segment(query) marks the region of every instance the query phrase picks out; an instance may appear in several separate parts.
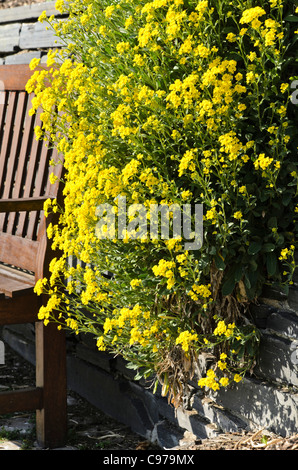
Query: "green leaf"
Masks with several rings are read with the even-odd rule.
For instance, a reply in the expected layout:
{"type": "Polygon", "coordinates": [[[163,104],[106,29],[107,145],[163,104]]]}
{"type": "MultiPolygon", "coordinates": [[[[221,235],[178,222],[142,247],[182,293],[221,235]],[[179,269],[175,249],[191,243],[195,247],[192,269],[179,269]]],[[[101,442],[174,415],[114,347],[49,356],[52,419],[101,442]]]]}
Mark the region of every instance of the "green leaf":
{"type": "Polygon", "coordinates": [[[232,275],[225,281],[222,287],[222,294],[225,296],[230,295],[235,287],[236,283],[234,277],[234,275],[232,275]]]}
{"type": "Polygon", "coordinates": [[[294,22],[298,22],[298,17],[294,15],[287,15],[289,16],[285,17],[285,21],[294,22]]]}
{"type": "Polygon", "coordinates": [[[221,256],[217,255],[216,255],[214,259],[216,267],[220,270],[224,270],[226,266],[224,261],[221,256]]]}
{"type": "Polygon", "coordinates": [[[235,267],[234,276],[235,283],[237,283],[241,280],[243,273],[243,266],[244,265],[240,264],[235,267]]]}
{"type": "Polygon", "coordinates": [[[260,251],[262,247],[262,243],[258,242],[252,242],[249,246],[248,250],[248,254],[253,255],[254,255],[260,251]]]}
{"type": "Polygon", "coordinates": [[[272,217],[268,220],[268,227],[271,228],[277,228],[277,217],[274,216],[272,217]]]}
{"type": "Polygon", "coordinates": [[[276,255],[272,252],[269,252],[266,258],[266,265],[269,276],[273,276],[276,272],[277,266],[277,259],[276,255]]]}
{"type": "Polygon", "coordinates": [[[286,206],[289,204],[293,197],[293,196],[292,192],[286,192],[283,194],[282,201],[283,205],[286,206]]]}
{"type": "Polygon", "coordinates": [[[272,243],[267,243],[263,245],[262,249],[263,253],[264,251],[265,253],[274,251],[275,247],[276,246],[272,243]]]}

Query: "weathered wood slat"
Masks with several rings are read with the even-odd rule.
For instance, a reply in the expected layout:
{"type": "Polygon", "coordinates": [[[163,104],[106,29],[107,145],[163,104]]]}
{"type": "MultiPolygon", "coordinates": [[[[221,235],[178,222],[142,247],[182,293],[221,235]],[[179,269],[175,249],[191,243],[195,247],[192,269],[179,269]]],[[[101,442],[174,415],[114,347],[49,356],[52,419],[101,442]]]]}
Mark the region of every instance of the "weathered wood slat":
{"type": "MultiPolygon", "coordinates": [[[[33,289],[26,291],[25,295],[20,296],[16,295],[11,298],[7,297],[1,299],[0,306],[0,316],[2,325],[8,325],[29,323],[33,323],[38,320],[37,313],[39,309],[41,304],[41,300],[33,293],[33,289]]],[[[1,413],[1,407],[0,410],[1,413]]]]}
{"type": "MultiPolygon", "coordinates": [[[[20,145],[22,138],[22,132],[24,113],[25,113],[26,97],[24,92],[20,92],[16,98],[16,107],[14,115],[14,120],[11,126],[11,144],[8,150],[7,155],[7,159],[9,159],[9,164],[7,167],[6,173],[5,182],[2,195],[3,198],[9,198],[13,189],[15,181],[15,168],[17,167],[18,153],[20,145]]],[[[0,227],[3,227],[3,225],[5,218],[4,214],[0,214],[0,227]]],[[[13,226],[14,215],[12,214],[10,218],[12,219],[10,225],[13,226]]]]}
{"type": "Polygon", "coordinates": [[[0,260],[4,263],[10,264],[18,267],[23,269],[35,272],[36,266],[36,259],[38,251],[38,242],[17,236],[0,232],[0,260]]]}
{"type": "Polygon", "coordinates": [[[10,212],[31,211],[36,211],[43,210],[43,206],[45,201],[50,198],[47,196],[40,196],[38,197],[33,197],[14,199],[0,199],[0,212],[10,212]]]}
{"type": "Polygon", "coordinates": [[[10,297],[14,297],[28,293],[32,293],[35,283],[35,279],[33,274],[30,275],[29,273],[4,265],[0,265],[0,292],[6,294],[4,295],[10,297]]]}
{"type": "Polygon", "coordinates": [[[43,405],[43,392],[42,388],[35,387],[37,388],[31,388],[20,390],[0,393],[0,406],[1,414],[5,414],[12,413],[18,411],[32,411],[37,409],[41,409],[43,405]]]}
{"type": "Polygon", "coordinates": [[[5,276],[9,278],[11,278],[22,281],[26,284],[34,285],[34,277],[32,273],[24,271],[25,270],[19,270],[14,267],[4,264],[0,264],[0,276],[5,276]]]}
{"type": "Polygon", "coordinates": [[[11,145],[12,137],[12,126],[11,124],[14,120],[15,108],[17,100],[17,96],[15,92],[9,93],[9,101],[5,118],[5,122],[9,124],[4,126],[4,130],[2,143],[0,157],[0,180],[1,184],[0,189],[1,198],[4,190],[5,178],[5,173],[7,162],[7,156],[9,153],[9,149],[11,145]]]}
{"type": "Polygon", "coordinates": [[[0,65],[0,79],[3,84],[6,91],[24,91],[26,84],[31,76],[32,76],[32,72],[28,66],[24,67],[23,65],[0,65]]]}
{"type": "Polygon", "coordinates": [[[19,296],[28,293],[32,293],[34,285],[32,286],[26,284],[22,281],[17,280],[15,279],[11,279],[4,276],[0,276],[0,291],[6,295],[4,296],[10,297],[10,298],[19,296]]]}
{"type": "Polygon", "coordinates": [[[65,438],[67,427],[67,409],[65,405],[67,398],[67,389],[66,364],[64,359],[66,354],[65,347],[65,330],[58,331],[56,324],[51,323],[45,327],[43,323],[39,322],[35,326],[36,343],[36,385],[43,388],[43,409],[36,411],[37,420],[36,427],[37,439],[42,442],[50,441],[54,447],[60,444],[65,438]]]}

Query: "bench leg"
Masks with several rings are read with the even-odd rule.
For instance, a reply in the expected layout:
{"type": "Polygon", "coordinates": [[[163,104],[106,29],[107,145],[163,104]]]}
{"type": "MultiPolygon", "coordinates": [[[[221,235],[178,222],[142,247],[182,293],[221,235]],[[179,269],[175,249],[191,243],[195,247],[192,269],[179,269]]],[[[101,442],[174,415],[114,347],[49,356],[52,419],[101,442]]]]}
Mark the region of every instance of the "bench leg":
{"type": "Polygon", "coordinates": [[[39,445],[44,448],[53,448],[63,446],[66,440],[67,426],[67,390],[66,367],[66,351],[65,332],[57,330],[57,324],[49,324],[46,326],[41,322],[35,322],[36,342],[36,387],[43,387],[43,408],[36,411],[36,424],[37,440],[39,445]]]}

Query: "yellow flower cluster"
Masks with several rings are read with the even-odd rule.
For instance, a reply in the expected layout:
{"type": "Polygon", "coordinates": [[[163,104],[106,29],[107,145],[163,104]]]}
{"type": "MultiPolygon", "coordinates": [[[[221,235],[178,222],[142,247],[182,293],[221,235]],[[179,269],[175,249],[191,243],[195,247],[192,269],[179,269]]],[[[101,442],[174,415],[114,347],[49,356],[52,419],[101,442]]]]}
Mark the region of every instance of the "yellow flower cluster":
{"type": "Polygon", "coordinates": [[[182,349],[186,352],[188,352],[191,343],[196,341],[198,340],[198,336],[197,334],[193,332],[191,333],[188,331],[182,331],[176,339],[176,344],[181,344],[182,349]]]}
{"type": "MultiPolygon", "coordinates": [[[[216,391],[220,389],[220,387],[226,387],[229,383],[230,381],[228,377],[224,376],[220,378],[217,377],[215,372],[212,368],[207,371],[207,376],[204,378],[199,379],[198,384],[201,387],[206,387],[211,389],[214,391],[216,391]]],[[[233,378],[234,382],[239,382],[242,380],[242,376],[238,374],[235,374],[233,378]]]]}
{"type": "MultiPolygon", "coordinates": [[[[270,207],[264,207],[264,200],[286,204],[288,193],[293,190],[293,208],[298,207],[295,197],[298,170],[293,160],[289,166],[293,182],[283,191],[292,133],[288,112],[290,85],[280,81],[281,64],[288,50],[286,42],[288,22],[283,21],[282,0],[270,0],[268,8],[242,0],[237,3],[221,2],[221,9],[215,8],[217,2],[204,0],[187,5],[181,0],[122,0],[114,4],[99,0],[57,0],[56,10],[70,13],[67,19],[47,19],[44,12],[39,21],[50,23],[55,33],[65,41],[64,49],[49,51],[45,69],[36,58],[30,64],[33,74],[26,87],[28,93],[34,92],[31,116],[40,108],[42,125],[35,128],[36,138],[48,138],[65,160],[64,208],[47,203],[44,212],[60,211],[59,226],[49,226],[48,233],[54,247],[62,252],[61,259],[52,260],[49,280],[38,281],[36,293],[49,292],[50,302],[40,310],[40,318],[48,322],[56,307],[62,313],[69,328],[76,332],[89,330],[97,339],[98,349],[110,349],[156,372],[165,357],[178,348],[190,358],[192,351],[236,341],[236,326],[220,319],[210,338],[203,337],[198,318],[204,318],[212,331],[212,308],[217,299],[212,283],[219,269],[225,276],[228,265],[245,262],[261,213],[264,218],[262,227],[269,226],[270,207]],[[168,240],[146,236],[141,239],[133,238],[130,223],[134,223],[134,212],[128,209],[137,202],[147,209],[153,205],[200,204],[204,206],[204,244],[198,252],[184,251],[185,234],[168,240]],[[108,226],[104,224],[99,228],[97,208],[105,204],[107,213],[111,206],[115,223],[108,238],[108,226]],[[128,210],[120,224],[120,196],[125,196],[128,210]],[[68,266],[69,259],[79,260],[75,268],[68,266]]],[[[229,383],[228,376],[218,378],[211,369],[200,383],[214,390],[229,383]]],[[[288,262],[290,254],[284,246],[278,245],[280,261],[288,262]]],[[[263,237],[273,243],[280,234],[270,227],[263,237]]],[[[263,272],[254,286],[246,287],[251,298],[257,295],[263,272]]],[[[228,363],[222,355],[216,368],[227,375],[228,363]]],[[[286,246],[291,246],[293,235],[290,229],[284,231],[286,246]]],[[[173,216],[168,227],[173,232],[173,216]]],[[[192,231],[196,221],[191,215],[192,231]]]]}
{"type": "Polygon", "coordinates": [[[229,338],[230,337],[232,336],[234,332],[235,325],[234,323],[228,324],[228,327],[226,324],[222,319],[221,321],[219,321],[214,331],[214,335],[219,335],[219,336],[223,335],[229,338]]]}

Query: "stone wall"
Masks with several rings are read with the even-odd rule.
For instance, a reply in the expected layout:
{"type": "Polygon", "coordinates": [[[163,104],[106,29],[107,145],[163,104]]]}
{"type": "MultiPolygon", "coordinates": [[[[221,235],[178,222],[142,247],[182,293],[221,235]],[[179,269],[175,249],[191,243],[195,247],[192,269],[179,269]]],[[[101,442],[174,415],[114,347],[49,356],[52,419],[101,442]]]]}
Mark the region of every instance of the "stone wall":
{"type": "Polygon", "coordinates": [[[29,64],[32,58],[40,58],[42,62],[46,60],[46,56],[48,48],[56,48],[62,46],[58,38],[54,36],[53,31],[47,28],[47,23],[41,23],[37,21],[42,12],[45,10],[48,16],[54,15],[63,18],[55,8],[55,1],[41,3],[28,5],[11,9],[0,9],[0,64],[29,64]]]}
{"type": "MultiPolygon", "coordinates": [[[[134,380],[133,372],[125,367],[125,363],[120,357],[116,358],[96,350],[93,340],[88,336],[68,337],[68,387],[84,397],[107,414],[131,427],[134,431],[165,448],[173,448],[186,438],[191,439],[212,437],[222,432],[237,431],[241,429],[254,430],[263,427],[285,437],[298,432],[298,274],[287,297],[276,291],[267,289],[257,305],[253,307],[252,312],[262,335],[260,355],[253,377],[248,377],[231,389],[215,393],[209,396],[203,396],[195,381],[191,383],[183,406],[176,411],[159,392],[153,395],[149,384],[134,380]]],[[[45,8],[49,15],[57,13],[54,8],[55,1],[40,4],[0,11],[0,63],[10,64],[27,63],[34,57],[40,57],[42,61],[46,60],[47,49],[59,46],[52,32],[46,29],[46,25],[37,23],[38,17],[45,8]]],[[[2,339],[30,362],[35,363],[34,325],[17,325],[2,328],[2,339]]]]}

